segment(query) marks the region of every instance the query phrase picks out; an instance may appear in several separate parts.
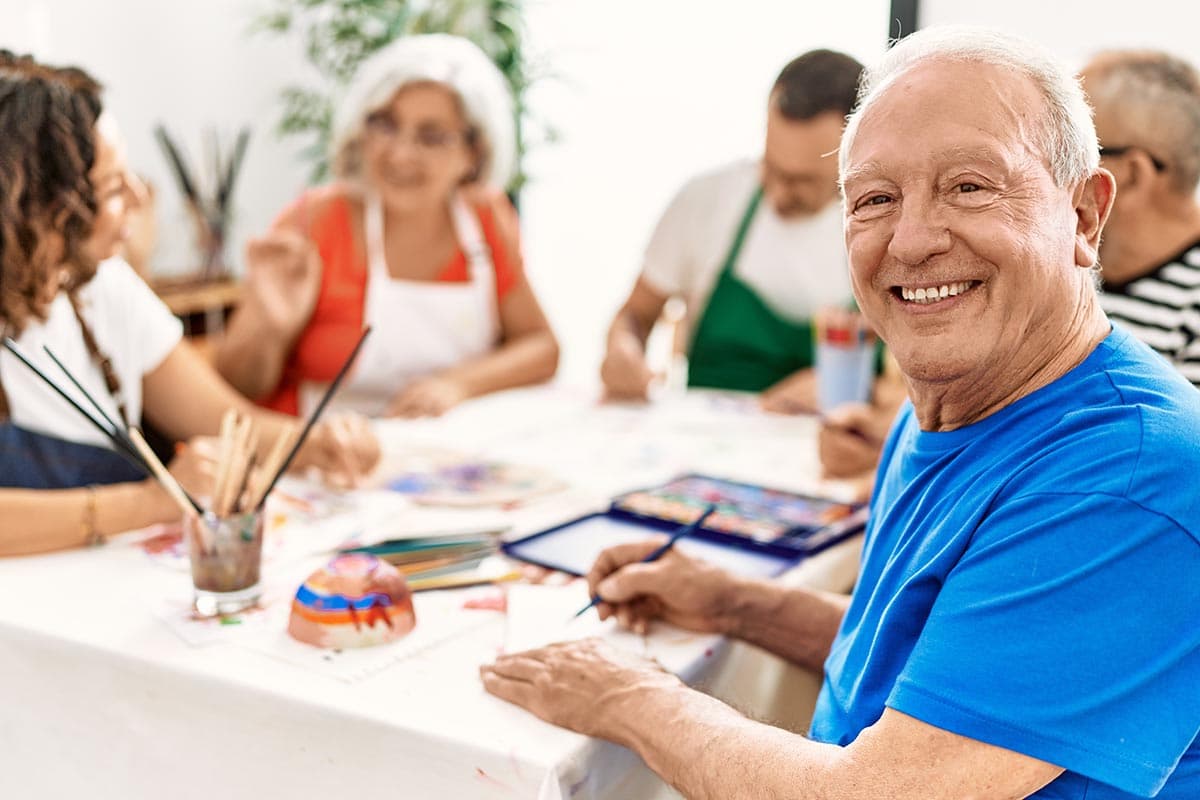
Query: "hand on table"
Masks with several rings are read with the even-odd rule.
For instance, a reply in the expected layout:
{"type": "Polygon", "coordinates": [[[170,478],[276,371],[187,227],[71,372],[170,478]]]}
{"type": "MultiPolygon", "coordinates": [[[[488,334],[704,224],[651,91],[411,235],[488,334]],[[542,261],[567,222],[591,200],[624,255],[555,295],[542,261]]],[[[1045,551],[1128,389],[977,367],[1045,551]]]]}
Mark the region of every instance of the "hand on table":
{"type": "Polygon", "coordinates": [[[760,404],[765,411],[783,414],[817,413],[817,397],[816,372],[812,369],[804,369],[792,374],[765,390],[761,395],[760,404]]]}
{"type": "Polygon", "coordinates": [[[274,230],[261,237],[250,239],[246,249],[246,275],[244,283],[245,302],[254,303],[262,320],[281,335],[290,339],[299,333],[311,318],[318,296],[321,278],[321,263],[319,255],[309,240],[298,232],[287,230],[274,230]]]}
{"type": "Polygon", "coordinates": [[[458,382],[452,379],[438,376],[429,376],[415,381],[403,389],[391,402],[385,412],[385,416],[411,418],[434,416],[440,416],[450,409],[467,399],[468,393],[458,382]]]}
{"type": "Polygon", "coordinates": [[[599,595],[603,602],[596,606],[602,620],[614,615],[621,626],[640,634],[646,633],[651,620],[659,619],[688,630],[705,633],[727,633],[733,624],[730,615],[732,595],[736,593],[737,577],[707,562],[687,556],[675,546],[655,562],[641,563],[643,559],[663,543],[663,538],[612,546],[601,553],[587,576],[589,595],[599,595]]]}
{"type": "Polygon", "coordinates": [[[361,415],[350,413],[331,414],[315,425],[297,458],[297,467],[315,467],[321,471],[326,482],[333,486],[343,488],[355,486],[376,467],[381,457],[380,445],[367,419],[361,415]]]}
{"type": "Polygon", "coordinates": [[[485,689],[493,695],[524,708],[546,721],[584,734],[619,741],[622,728],[619,722],[622,713],[637,713],[638,695],[643,691],[679,688],[683,684],[654,661],[619,650],[596,638],[550,645],[539,649],[500,656],[493,664],[481,666],[480,673],[485,689]]]}
{"type": "Polygon", "coordinates": [[[631,336],[613,338],[610,342],[604,359],[601,366],[601,376],[607,400],[648,400],[649,387],[654,375],[647,365],[644,354],[638,342],[631,336]]]}
{"type": "Polygon", "coordinates": [[[822,422],[818,437],[819,456],[825,476],[832,478],[850,478],[875,469],[878,462],[883,445],[895,415],[895,409],[884,409],[868,404],[854,403],[840,406],[826,415],[822,422]]]}

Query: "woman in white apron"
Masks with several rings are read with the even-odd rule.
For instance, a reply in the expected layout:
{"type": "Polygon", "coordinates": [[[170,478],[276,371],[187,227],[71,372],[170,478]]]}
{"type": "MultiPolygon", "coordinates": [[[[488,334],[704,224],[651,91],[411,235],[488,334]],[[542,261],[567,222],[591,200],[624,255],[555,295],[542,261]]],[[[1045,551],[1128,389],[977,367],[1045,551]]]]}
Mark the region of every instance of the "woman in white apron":
{"type": "Polygon", "coordinates": [[[302,415],[317,399],[364,324],[374,328],[338,402],[374,416],[434,416],[475,395],[549,379],[557,367],[558,345],[521,267],[515,211],[498,189],[510,178],[513,162],[512,102],[502,76],[478,48],[457,36],[434,35],[403,38],[376,54],[360,68],[334,121],[335,169],[343,181],[307,193],[281,216],[273,231],[249,247],[246,291],[217,355],[218,369],[245,394],[276,410],[302,415]]]}

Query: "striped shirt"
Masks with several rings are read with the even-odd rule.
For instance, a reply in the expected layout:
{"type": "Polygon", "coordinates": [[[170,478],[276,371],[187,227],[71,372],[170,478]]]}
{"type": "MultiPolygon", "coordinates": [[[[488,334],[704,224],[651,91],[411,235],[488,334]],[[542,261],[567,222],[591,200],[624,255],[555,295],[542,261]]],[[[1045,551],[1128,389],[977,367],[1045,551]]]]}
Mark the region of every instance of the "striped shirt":
{"type": "Polygon", "coordinates": [[[1166,358],[1194,385],[1200,388],[1200,243],[1195,243],[1182,253],[1146,274],[1120,286],[1106,285],[1100,296],[1101,305],[1113,323],[1121,326],[1166,358]]]}

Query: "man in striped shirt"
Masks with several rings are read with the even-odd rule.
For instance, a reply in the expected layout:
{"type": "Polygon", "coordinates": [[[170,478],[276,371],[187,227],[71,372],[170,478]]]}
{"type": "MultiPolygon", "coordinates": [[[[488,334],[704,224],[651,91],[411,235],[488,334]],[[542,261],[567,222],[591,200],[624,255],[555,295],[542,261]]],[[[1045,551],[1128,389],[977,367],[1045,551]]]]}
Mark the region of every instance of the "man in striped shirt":
{"type": "Polygon", "coordinates": [[[1102,166],[1114,173],[1119,190],[1099,249],[1104,291],[1100,303],[1113,322],[1124,327],[1171,362],[1194,385],[1200,387],[1200,205],[1197,201],[1197,188],[1200,183],[1200,75],[1190,64],[1160,51],[1107,51],[1094,58],[1081,74],[1095,113],[1095,123],[1101,146],[1102,166]]]}

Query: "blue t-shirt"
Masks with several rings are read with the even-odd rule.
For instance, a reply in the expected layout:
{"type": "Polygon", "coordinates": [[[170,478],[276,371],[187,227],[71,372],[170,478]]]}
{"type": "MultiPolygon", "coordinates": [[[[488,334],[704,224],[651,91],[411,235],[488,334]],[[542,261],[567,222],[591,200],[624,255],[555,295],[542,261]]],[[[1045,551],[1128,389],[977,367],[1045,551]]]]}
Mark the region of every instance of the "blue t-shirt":
{"type": "Polygon", "coordinates": [[[903,410],[885,446],[857,589],[826,664],[826,675],[810,734],[815,740],[848,745],[889,707],[937,727],[1059,765],[1068,771],[1032,797],[1098,800],[1153,796],[1175,800],[1200,798],[1200,439],[1200,394],[1156,354],[1126,333],[1115,329],[1084,362],[1050,385],[965,428],[941,433],[921,431],[910,405],[903,410]]]}

